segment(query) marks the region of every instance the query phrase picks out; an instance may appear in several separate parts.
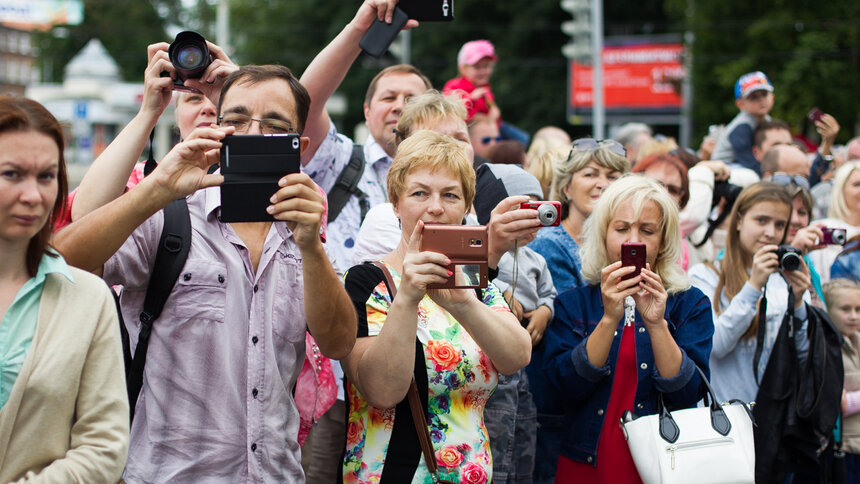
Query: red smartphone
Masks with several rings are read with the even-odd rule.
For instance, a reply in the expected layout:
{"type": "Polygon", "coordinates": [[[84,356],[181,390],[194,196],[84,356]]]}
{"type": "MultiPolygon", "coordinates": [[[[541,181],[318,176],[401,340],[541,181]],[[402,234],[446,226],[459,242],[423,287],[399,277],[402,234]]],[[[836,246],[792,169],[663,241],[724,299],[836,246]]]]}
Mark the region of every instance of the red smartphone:
{"type": "Polygon", "coordinates": [[[621,259],[623,267],[630,266],[636,267],[636,270],[629,274],[622,277],[622,281],[633,278],[637,276],[645,266],[646,262],[646,247],[644,243],[634,242],[627,242],[622,244],[621,251],[621,259]]]}
{"type": "Polygon", "coordinates": [[[807,115],[808,119],[814,123],[821,120],[823,113],[819,108],[815,107],[813,107],[807,115]]]}

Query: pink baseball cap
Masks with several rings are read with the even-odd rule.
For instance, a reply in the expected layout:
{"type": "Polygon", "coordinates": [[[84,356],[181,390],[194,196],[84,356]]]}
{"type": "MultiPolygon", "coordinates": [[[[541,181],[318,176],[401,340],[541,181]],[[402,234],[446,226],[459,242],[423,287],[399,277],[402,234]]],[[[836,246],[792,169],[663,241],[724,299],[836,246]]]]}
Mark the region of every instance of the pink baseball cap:
{"type": "Polygon", "coordinates": [[[465,43],[461,48],[458,54],[458,66],[473,65],[482,59],[488,56],[493,62],[497,60],[493,44],[487,40],[476,40],[465,43]]]}

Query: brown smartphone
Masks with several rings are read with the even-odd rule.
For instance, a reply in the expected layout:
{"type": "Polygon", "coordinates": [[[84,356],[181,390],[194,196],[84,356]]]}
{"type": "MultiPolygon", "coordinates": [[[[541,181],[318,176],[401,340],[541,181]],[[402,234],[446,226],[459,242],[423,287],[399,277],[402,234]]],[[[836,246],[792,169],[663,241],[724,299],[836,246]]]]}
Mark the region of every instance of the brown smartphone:
{"type": "Polygon", "coordinates": [[[622,280],[627,280],[635,277],[640,274],[641,270],[645,268],[646,260],[646,247],[644,243],[634,242],[626,242],[622,244],[621,251],[621,259],[623,267],[629,266],[633,266],[637,268],[633,272],[622,277],[622,280]]]}
{"type": "Polygon", "coordinates": [[[478,288],[486,288],[488,284],[488,234],[486,226],[461,225],[454,225],[434,223],[426,223],[423,230],[420,250],[442,253],[452,261],[448,268],[453,274],[446,283],[428,285],[429,289],[478,288]]]}

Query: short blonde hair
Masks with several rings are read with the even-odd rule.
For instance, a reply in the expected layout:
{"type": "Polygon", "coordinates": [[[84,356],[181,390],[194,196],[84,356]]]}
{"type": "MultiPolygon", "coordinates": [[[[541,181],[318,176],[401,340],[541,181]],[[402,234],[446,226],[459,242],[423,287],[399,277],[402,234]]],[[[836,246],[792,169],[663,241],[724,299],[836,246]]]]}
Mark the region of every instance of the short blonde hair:
{"type": "Polygon", "coordinates": [[[841,278],[837,278],[827,282],[822,285],[822,291],[828,311],[829,313],[834,307],[835,302],[834,301],[836,292],[840,290],[860,290],[860,283],[851,279],[841,278]]]}
{"type": "Polygon", "coordinates": [[[651,201],[658,206],[662,217],[660,229],[662,238],[662,246],[657,256],[653,271],[659,275],[667,292],[671,294],[683,291],[690,287],[690,281],[678,263],[681,252],[681,239],[677,204],[661,186],[652,179],[636,174],[628,174],[609,185],[598,200],[591,215],[586,221],[582,231],[583,242],[579,254],[582,261],[582,273],[586,281],[592,284],[599,284],[601,280],[601,270],[616,261],[610,260],[606,247],[606,237],[609,224],[617,210],[626,202],[631,201],[637,219],[646,202],[651,201]]]}
{"type": "Polygon", "coordinates": [[[405,185],[406,178],[412,171],[422,168],[428,168],[432,171],[447,170],[452,173],[460,180],[466,209],[471,207],[475,194],[476,174],[463,143],[449,136],[430,130],[419,130],[403,141],[398,147],[393,163],[389,170],[387,180],[387,186],[389,198],[392,204],[397,205],[405,185]]]}
{"type": "Polygon", "coordinates": [[[551,200],[562,202],[562,219],[566,219],[569,211],[568,202],[563,190],[571,181],[573,174],[583,169],[593,160],[600,166],[623,173],[628,173],[632,166],[627,158],[611,151],[607,142],[612,140],[607,140],[600,143],[596,149],[587,150],[571,149],[568,156],[562,158],[555,163],[552,183],[550,192],[551,200]]]}
{"type": "Polygon", "coordinates": [[[657,137],[649,140],[642,145],[637,153],[636,162],[642,161],[645,157],[656,154],[667,154],[673,150],[678,149],[678,145],[675,139],[671,137],[663,137],[659,135],[657,137]]]}
{"type": "Polygon", "coordinates": [[[439,121],[445,118],[454,117],[465,121],[467,114],[463,99],[456,95],[444,95],[438,91],[432,89],[409,99],[403,109],[398,122],[395,128],[396,140],[398,144],[410,136],[417,126],[421,125],[426,126],[430,123],[439,121]]]}
{"type": "Polygon", "coordinates": [[[527,171],[536,177],[539,181],[542,188],[544,199],[550,198],[550,190],[553,178],[553,172],[555,164],[561,160],[569,153],[570,145],[562,140],[552,137],[536,137],[532,142],[527,153],[528,167],[527,171]]]}
{"type": "Polygon", "coordinates": [[[828,211],[828,217],[846,221],[850,216],[852,211],[848,206],[845,200],[844,189],[848,180],[854,171],[860,170],[860,161],[848,161],[837,169],[834,176],[833,185],[831,193],[831,199],[828,211]]]}

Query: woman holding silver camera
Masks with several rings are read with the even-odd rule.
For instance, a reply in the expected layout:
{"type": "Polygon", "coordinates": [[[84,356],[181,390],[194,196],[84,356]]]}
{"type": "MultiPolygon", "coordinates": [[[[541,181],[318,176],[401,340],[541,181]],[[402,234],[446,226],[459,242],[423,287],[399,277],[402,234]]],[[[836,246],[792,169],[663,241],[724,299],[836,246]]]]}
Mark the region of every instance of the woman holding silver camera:
{"type": "Polygon", "coordinates": [[[532,344],[529,335],[510,312],[500,292],[491,284],[485,289],[428,289],[429,284],[444,283],[453,274],[446,268],[450,261],[444,254],[420,250],[425,221],[459,225],[474,199],[475,175],[463,142],[432,131],[418,131],[401,143],[387,178],[389,197],[402,227],[401,241],[395,250],[381,259],[395,287],[388,288],[384,271],[374,264],[355,265],[345,276],[345,285],[358,313],[359,335],[352,353],[341,361],[348,379],[347,392],[349,411],[346,448],[343,465],[343,481],[349,483],[376,480],[383,482],[433,482],[424,457],[406,396],[414,378],[424,412],[418,420],[429,427],[430,441],[439,478],[462,482],[489,482],[492,477],[492,463],[482,409],[497,383],[497,372],[510,374],[528,364],[532,344]]]}
{"type": "Polygon", "coordinates": [[[615,140],[595,140],[591,138],[583,138],[574,141],[567,157],[555,163],[553,180],[551,190],[551,199],[561,202],[561,222],[560,226],[543,228],[529,247],[544,257],[550,269],[554,283],[559,294],[569,289],[582,286],[585,282],[581,274],[581,262],[578,255],[583,225],[606,187],[631,169],[623,146],[615,140]]]}
{"type": "Polygon", "coordinates": [[[786,251],[784,246],[792,213],[792,199],[785,187],[769,182],[761,182],[749,186],[740,193],[729,218],[728,233],[724,257],[712,263],[698,264],[690,269],[689,275],[695,285],[711,298],[715,325],[713,348],[710,359],[711,383],[720,401],[739,399],[745,402],[755,401],[758,390],[758,383],[763,374],[785,313],[792,309],[798,322],[802,324],[801,335],[797,340],[797,348],[801,359],[805,353],[808,342],[805,335],[807,314],[804,302],[808,302],[811,281],[808,269],[799,252],[786,251]],[[753,375],[753,366],[756,352],[760,302],[763,297],[767,298],[765,321],[765,335],[758,365],[753,375]],[[789,291],[793,292],[795,303],[793,308],[787,308],[789,291]]]}

